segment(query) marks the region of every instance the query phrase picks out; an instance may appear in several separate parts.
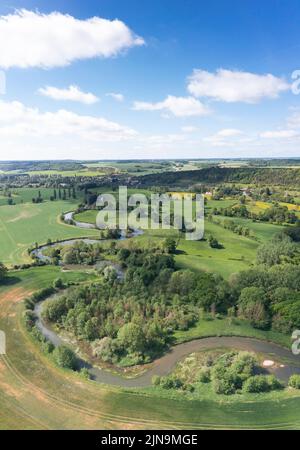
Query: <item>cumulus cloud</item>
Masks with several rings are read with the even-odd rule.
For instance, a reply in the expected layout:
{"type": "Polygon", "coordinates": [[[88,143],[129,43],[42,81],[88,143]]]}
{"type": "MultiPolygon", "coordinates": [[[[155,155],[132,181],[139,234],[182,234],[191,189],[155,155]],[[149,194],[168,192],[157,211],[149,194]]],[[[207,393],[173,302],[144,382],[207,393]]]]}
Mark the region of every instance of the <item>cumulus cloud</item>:
{"type": "Polygon", "coordinates": [[[118,141],[130,139],[138,134],[136,131],[130,128],[108,120],[104,118],[85,115],[80,115],[70,111],[62,109],[55,112],[42,112],[36,108],[30,108],[19,102],[8,102],[0,101],[0,136],[8,137],[12,139],[16,137],[29,137],[33,138],[40,137],[48,137],[69,136],[73,138],[81,138],[85,140],[100,141],[118,141]]]}
{"type": "Polygon", "coordinates": [[[127,49],[144,44],[144,40],[135,34],[120,20],[109,20],[98,17],[94,17],[84,20],[77,19],[71,16],[55,12],[48,14],[21,9],[5,16],[0,16],[0,67],[7,69],[13,67],[27,68],[32,67],[50,68],[68,65],[74,61],[82,59],[101,57],[103,58],[112,57],[127,49]]]}
{"type": "Polygon", "coordinates": [[[68,101],[72,101],[79,102],[85,104],[93,104],[99,101],[98,97],[91,93],[86,93],[80,90],[80,88],[75,85],[71,85],[65,89],[61,89],[56,87],[50,86],[46,86],[45,88],[41,88],[37,91],[42,95],[51,98],[55,100],[68,101]]]}
{"type": "Polygon", "coordinates": [[[161,111],[164,113],[170,113],[177,117],[204,116],[208,115],[211,111],[204,105],[199,101],[192,97],[177,97],[169,95],[164,101],[159,102],[155,103],[145,102],[138,101],[134,102],[133,109],[140,111],[161,111]]]}
{"type": "Polygon", "coordinates": [[[123,94],[119,93],[109,92],[111,93],[107,93],[106,96],[108,96],[112,98],[118,102],[123,102],[124,100],[125,99],[123,94]]]}
{"type": "Polygon", "coordinates": [[[277,98],[281,92],[288,91],[291,87],[284,79],[276,77],[271,74],[267,74],[261,75],[247,72],[219,69],[214,73],[203,70],[194,70],[192,74],[188,79],[188,91],[196,97],[209,97],[216,101],[221,101],[231,103],[236,102],[257,103],[264,98],[277,98]]]}

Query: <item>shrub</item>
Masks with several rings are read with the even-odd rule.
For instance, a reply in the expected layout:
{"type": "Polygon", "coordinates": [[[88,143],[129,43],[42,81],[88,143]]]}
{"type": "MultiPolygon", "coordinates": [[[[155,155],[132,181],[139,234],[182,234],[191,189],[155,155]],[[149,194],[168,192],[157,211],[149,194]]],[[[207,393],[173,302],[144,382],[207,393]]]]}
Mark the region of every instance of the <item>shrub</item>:
{"type": "Polygon", "coordinates": [[[222,377],[216,377],[216,375],[213,379],[212,385],[215,393],[219,394],[230,395],[234,394],[236,390],[236,382],[237,382],[236,378],[232,374],[228,373],[225,371],[222,377]]]}
{"type": "Polygon", "coordinates": [[[60,289],[64,288],[64,284],[61,278],[56,278],[58,279],[54,280],[53,285],[54,288],[56,289],[60,289]]]}
{"type": "Polygon", "coordinates": [[[164,377],[161,377],[160,380],[160,384],[162,388],[167,389],[179,389],[183,387],[183,383],[182,380],[176,377],[168,376],[164,377]]]}
{"type": "Polygon", "coordinates": [[[72,350],[67,347],[63,345],[62,346],[56,347],[53,353],[54,359],[56,363],[59,367],[66,368],[73,370],[75,370],[77,365],[77,359],[75,354],[72,350]]]}
{"type": "Polygon", "coordinates": [[[243,392],[251,393],[255,393],[266,392],[282,389],[283,385],[281,381],[277,379],[274,375],[257,375],[255,376],[250,377],[244,382],[243,387],[243,392]]]}
{"type": "Polygon", "coordinates": [[[44,342],[43,342],[41,346],[42,346],[42,351],[47,354],[51,354],[54,351],[55,347],[52,342],[51,342],[47,340],[44,342]]]}
{"type": "Polygon", "coordinates": [[[296,374],[295,374],[291,376],[289,380],[289,386],[296,389],[300,389],[300,375],[296,374]]]}
{"type": "Polygon", "coordinates": [[[152,378],[152,380],[151,380],[153,385],[155,386],[159,386],[161,381],[161,377],[156,375],[155,374],[152,378]]]}
{"type": "Polygon", "coordinates": [[[270,375],[266,376],[269,387],[270,391],[282,389],[283,387],[283,385],[281,381],[277,379],[274,375],[270,375]]]}
{"type": "Polygon", "coordinates": [[[31,331],[35,324],[36,318],[36,317],[33,311],[29,309],[29,310],[24,311],[24,313],[23,315],[26,328],[29,331],[31,331]]]}
{"type": "Polygon", "coordinates": [[[209,383],[211,380],[211,373],[209,368],[208,367],[204,367],[199,371],[199,375],[198,378],[199,382],[204,383],[209,383]]]}
{"type": "Polygon", "coordinates": [[[88,380],[91,379],[91,376],[87,368],[83,367],[85,368],[81,368],[80,373],[83,377],[84,378],[88,380]]]}

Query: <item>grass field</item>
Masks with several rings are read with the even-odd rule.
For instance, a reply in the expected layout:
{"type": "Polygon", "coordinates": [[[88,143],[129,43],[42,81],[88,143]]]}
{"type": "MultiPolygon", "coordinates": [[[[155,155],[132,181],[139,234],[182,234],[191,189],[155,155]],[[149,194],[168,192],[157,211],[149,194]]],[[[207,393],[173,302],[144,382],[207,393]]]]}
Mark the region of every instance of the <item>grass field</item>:
{"type": "Polygon", "coordinates": [[[46,202],[39,204],[26,203],[12,206],[0,206],[0,261],[8,265],[23,263],[31,260],[27,253],[27,248],[36,242],[39,244],[45,243],[49,238],[53,240],[72,237],[93,236],[100,235],[96,230],[84,230],[64,224],[59,222],[59,217],[62,212],[73,209],[77,203],[70,201],[57,201],[53,202],[46,202]]]}
{"type": "MultiPolygon", "coordinates": [[[[218,249],[212,249],[206,240],[202,241],[188,241],[183,237],[180,241],[175,259],[179,267],[195,270],[206,270],[220,274],[226,278],[231,274],[249,268],[255,261],[256,251],[258,247],[259,243],[251,239],[237,235],[232,232],[209,222],[205,222],[205,237],[211,234],[222,244],[224,248],[218,249]]],[[[143,235],[137,238],[137,242],[143,242],[161,240],[171,235],[178,237],[178,232],[170,230],[146,230],[143,235]]],[[[252,224],[257,225],[256,230],[259,234],[262,241],[270,238],[269,231],[275,232],[279,231],[279,227],[267,224],[252,224]]],[[[91,210],[76,215],[75,219],[82,222],[95,223],[97,211],[91,210]]]]}
{"type": "Polygon", "coordinates": [[[84,280],[88,275],[72,272],[62,274],[58,267],[45,267],[16,272],[12,272],[5,286],[0,286],[0,328],[7,333],[7,355],[0,358],[0,396],[1,400],[0,429],[78,429],[185,428],[300,428],[300,393],[292,390],[264,395],[250,398],[210,398],[206,395],[199,395],[196,400],[188,394],[165,393],[156,391],[152,388],[126,390],[98,384],[83,379],[78,375],[56,368],[40,351],[23,328],[21,320],[23,308],[22,299],[34,290],[46,286],[58,276],[68,279],[84,280]]]}
{"type": "MultiPolygon", "coordinates": [[[[40,191],[42,199],[48,201],[55,191],[51,188],[15,188],[10,190],[14,204],[31,203],[33,198],[37,198],[40,191]]],[[[0,206],[7,205],[8,201],[8,197],[3,195],[3,191],[0,191],[0,206]]],[[[78,203],[82,200],[83,196],[82,192],[76,192],[77,197],[76,202],[78,203]]],[[[58,196],[58,189],[56,189],[57,193],[58,196]]]]}
{"type": "Polygon", "coordinates": [[[186,331],[175,331],[175,337],[177,344],[195,339],[214,336],[238,336],[251,337],[274,342],[286,347],[290,347],[291,343],[290,337],[281,333],[272,331],[255,329],[250,324],[243,320],[235,319],[231,322],[226,318],[219,318],[221,319],[207,320],[201,320],[193,327],[186,331]]]}

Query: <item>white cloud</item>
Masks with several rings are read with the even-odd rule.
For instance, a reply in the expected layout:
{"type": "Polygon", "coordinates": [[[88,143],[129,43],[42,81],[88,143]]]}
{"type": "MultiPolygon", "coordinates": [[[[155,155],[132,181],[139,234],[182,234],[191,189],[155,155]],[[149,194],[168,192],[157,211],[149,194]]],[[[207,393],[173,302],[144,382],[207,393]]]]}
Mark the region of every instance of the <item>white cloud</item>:
{"type": "Polygon", "coordinates": [[[187,133],[193,133],[199,130],[198,129],[198,128],[194,126],[182,126],[181,129],[182,132],[187,133]]]}
{"type": "Polygon", "coordinates": [[[86,20],[80,20],[73,17],[56,12],[44,14],[23,9],[5,16],[0,16],[0,67],[7,69],[11,67],[18,67],[22,68],[35,67],[49,68],[69,65],[73,61],[89,58],[101,57],[105,58],[115,56],[121,52],[134,46],[144,45],[144,40],[135,34],[120,20],[109,20],[98,17],[93,17],[86,20]]]}
{"type": "Polygon", "coordinates": [[[222,101],[231,103],[234,102],[257,103],[264,98],[277,98],[281,92],[287,91],[292,87],[283,79],[276,77],[271,74],[260,75],[247,72],[219,69],[214,73],[202,70],[194,70],[192,75],[188,79],[188,91],[196,97],[209,97],[217,101],[222,101]]]}
{"type": "Polygon", "coordinates": [[[237,129],[223,129],[212,135],[204,138],[203,141],[217,147],[231,146],[238,143],[248,141],[248,139],[242,135],[244,135],[244,134],[241,130],[237,129]]]}
{"type": "Polygon", "coordinates": [[[260,134],[260,137],[270,139],[288,139],[293,138],[299,136],[299,132],[291,129],[289,130],[280,130],[266,131],[260,134]]]}
{"type": "Polygon", "coordinates": [[[123,102],[125,98],[123,94],[119,93],[109,92],[111,93],[107,93],[106,96],[108,96],[112,98],[118,102],[123,102]]]}
{"type": "Polygon", "coordinates": [[[138,101],[134,102],[133,109],[140,111],[161,111],[164,113],[170,113],[177,117],[204,116],[208,115],[211,111],[204,105],[199,101],[191,97],[177,97],[169,95],[164,101],[159,102],[155,103],[145,102],[138,101]]]}
{"type": "Polygon", "coordinates": [[[78,102],[86,104],[93,104],[99,101],[98,97],[91,93],[86,93],[80,90],[80,88],[74,85],[70,85],[68,88],[64,89],[57,88],[52,86],[46,86],[45,88],[41,88],[37,91],[42,95],[51,98],[55,100],[59,100],[63,101],[65,100],[78,102]]]}
{"type": "Polygon", "coordinates": [[[216,134],[220,137],[229,137],[238,136],[242,134],[242,131],[238,129],[222,129],[216,134]]]}
{"type": "Polygon", "coordinates": [[[45,138],[52,137],[63,137],[68,136],[72,138],[75,144],[78,138],[90,141],[110,141],[115,142],[130,139],[137,135],[136,131],[130,128],[108,120],[104,118],[77,114],[73,112],[61,109],[55,112],[42,112],[38,109],[34,108],[29,108],[17,101],[11,102],[0,101],[0,137],[10,138],[11,139],[23,137],[40,138],[45,142],[45,138]]]}

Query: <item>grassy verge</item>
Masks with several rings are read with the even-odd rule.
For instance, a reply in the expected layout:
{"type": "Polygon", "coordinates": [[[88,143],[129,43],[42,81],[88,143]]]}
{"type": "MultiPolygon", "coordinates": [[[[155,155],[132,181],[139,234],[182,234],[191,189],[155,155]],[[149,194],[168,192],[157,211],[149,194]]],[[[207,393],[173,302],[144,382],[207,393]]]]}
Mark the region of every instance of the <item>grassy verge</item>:
{"type": "Polygon", "coordinates": [[[290,347],[291,343],[290,336],[278,332],[272,331],[259,330],[254,328],[248,323],[245,321],[235,319],[231,322],[226,317],[221,319],[207,320],[201,320],[192,328],[186,331],[176,331],[175,334],[176,343],[186,342],[195,339],[216,336],[231,336],[250,337],[273,342],[286,347],[290,347]]]}

